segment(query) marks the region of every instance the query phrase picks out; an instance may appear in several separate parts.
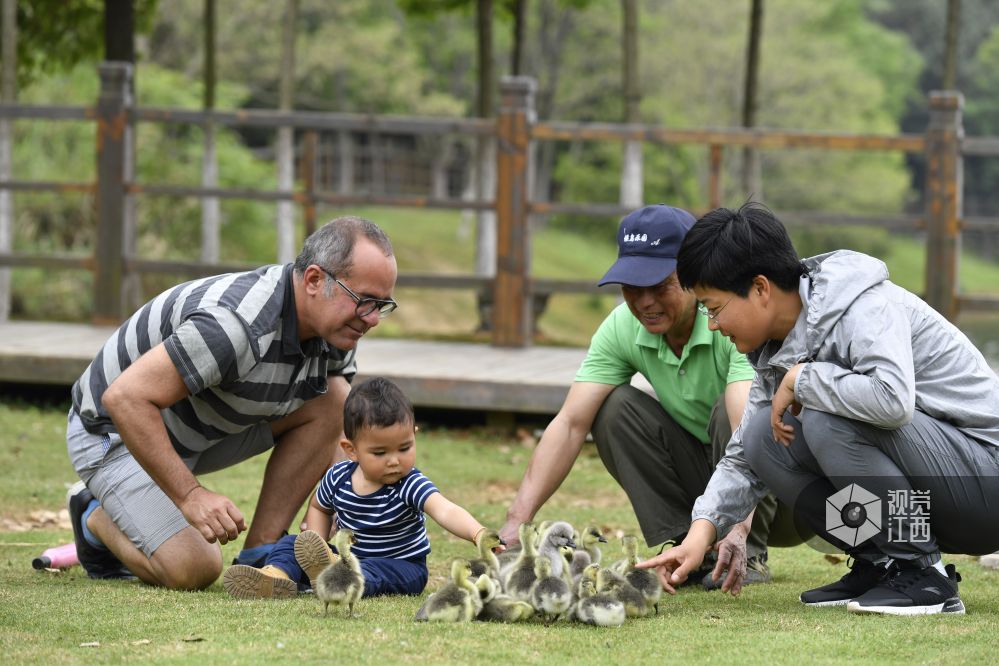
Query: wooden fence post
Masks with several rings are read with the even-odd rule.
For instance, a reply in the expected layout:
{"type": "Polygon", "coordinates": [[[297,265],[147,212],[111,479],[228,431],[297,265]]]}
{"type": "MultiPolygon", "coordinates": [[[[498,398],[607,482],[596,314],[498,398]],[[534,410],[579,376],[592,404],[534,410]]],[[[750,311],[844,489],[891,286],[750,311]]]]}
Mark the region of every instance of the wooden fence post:
{"type": "Polygon", "coordinates": [[[925,208],[927,231],[927,241],[925,283],[925,300],[951,322],[958,316],[958,273],[960,253],[960,226],[963,213],[963,166],[961,148],[964,134],[962,120],[963,96],[955,91],[934,91],[929,95],[930,117],[926,135],[926,195],[925,208]]]}
{"type": "Polygon", "coordinates": [[[723,160],[723,146],[719,144],[711,144],[709,151],[709,165],[708,188],[709,209],[715,209],[721,207],[721,179],[723,160]]]}
{"type": "Polygon", "coordinates": [[[129,99],[129,82],[132,75],[132,65],[124,62],[104,62],[99,67],[101,86],[96,109],[97,133],[97,231],[94,274],[94,304],[93,321],[97,324],[118,324],[122,318],[124,247],[123,237],[126,184],[125,177],[129,99]]]}
{"type": "Polygon", "coordinates": [[[524,347],[530,345],[533,328],[531,304],[530,251],[530,236],[527,193],[527,174],[530,125],[535,121],[534,100],[535,81],[528,77],[504,77],[501,82],[501,106],[497,120],[497,182],[495,203],[497,220],[497,268],[494,283],[492,345],[507,347],[524,347]]]}

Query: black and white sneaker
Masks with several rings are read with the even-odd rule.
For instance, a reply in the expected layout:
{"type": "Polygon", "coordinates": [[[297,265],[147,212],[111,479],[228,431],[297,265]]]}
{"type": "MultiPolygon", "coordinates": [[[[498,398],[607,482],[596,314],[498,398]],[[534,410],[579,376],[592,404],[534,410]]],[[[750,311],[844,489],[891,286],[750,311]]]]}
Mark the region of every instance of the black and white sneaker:
{"type": "Polygon", "coordinates": [[[897,572],[867,592],[848,603],[847,610],[856,613],[871,613],[897,615],[919,615],[945,613],[965,614],[965,607],[958,595],[958,584],[961,579],[954,565],[950,564],[945,567],[947,575],[942,575],[935,567],[917,568],[901,566],[897,572]]]}
{"type": "Polygon", "coordinates": [[[853,559],[848,565],[850,571],[839,580],[829,584],[803,592],[799,597],[801,602],[812,607],[822,607],[847,605],[853,599],[860,596],[874,588],[894,570],[894,565],[890,560],[882,563],[874,563],[861,559],[853,559]]]}
{"type": "Polygon", "coordinates": [[[82,518],[85,511],[94,497],[82,480],[70,487],[67,493],[67,502],[78,558],[82,566],[90,578],[97,579],[125,579],[132,580],[136,578],[111,551],[105,548],[98,548],[93,546],[84,538],[82,528],[82,518]]]}

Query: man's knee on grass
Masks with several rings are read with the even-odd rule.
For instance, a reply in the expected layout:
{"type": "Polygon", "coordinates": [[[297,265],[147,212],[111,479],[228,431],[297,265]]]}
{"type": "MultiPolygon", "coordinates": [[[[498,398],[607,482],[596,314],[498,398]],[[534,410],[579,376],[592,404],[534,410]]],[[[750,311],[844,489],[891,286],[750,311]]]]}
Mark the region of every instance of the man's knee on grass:
{"type": "Polygon", "coordinates": [[[160,585],[172,590],[200,590],[206,588],[216,581],[222,572],[222,563],[221,550],[217,544],[208,544],[194,529],[184,530],[184,536],[177,535],[162,545],[153,555],[150,561],[160,585]]]}

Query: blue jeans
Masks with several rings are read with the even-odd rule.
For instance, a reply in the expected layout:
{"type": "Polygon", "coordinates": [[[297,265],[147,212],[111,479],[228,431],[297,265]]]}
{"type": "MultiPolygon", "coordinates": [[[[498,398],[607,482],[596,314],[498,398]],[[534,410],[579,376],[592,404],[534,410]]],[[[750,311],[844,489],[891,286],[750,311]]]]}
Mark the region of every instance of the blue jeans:
{"type": "MultiPolygon", "coordinates": [[[[383,595],[420,595],[428,582],[428,571],[425,558],[402,559],[386,558],[367,558],[359,560],[365,580],[364,597],[383,595]]],[[[265,563],[279,568],[300,585],[309,585],[309,580],[295,558],[294,551],[295,535],[286,535],[276,542],[265,563]]]]}

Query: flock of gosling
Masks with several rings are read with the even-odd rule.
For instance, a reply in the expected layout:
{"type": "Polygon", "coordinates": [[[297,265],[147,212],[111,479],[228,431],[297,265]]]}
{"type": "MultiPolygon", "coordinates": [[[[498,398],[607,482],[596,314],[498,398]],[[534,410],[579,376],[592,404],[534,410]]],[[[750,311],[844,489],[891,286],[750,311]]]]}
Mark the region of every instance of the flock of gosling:
{"type": "Polygon", "coordinates": [[[595,526],[589,526],[579,533],[566,521],[554,521],[535,526],[532,522],[522,524],[519,531],[521,547],[505,551],[498,556],[492,550],[503,543],[495,530],[484,530],[477,543],[479,557],[473,560],[455,559],[451,565],[451,580],[427,598],[416,614],[416,621],[462,622],[474,620],[516,622],[539,618],[547,624],[559,620],[571,620],[599,626],[620,626],[629,617],[643,617],[657,610],[662,588],[654,572],[634,567],[638,561],[638,539],[633,536],[622,537],[624,558],[607,567],[601,566],[601,544],[608,541],[595,526]]]}
{"type": "MultiPolygon", "coordinates": [[[[606,567],[601,565],[602,554],[600,544],[608,542],[596,526],[587,526],[580,535],[567,521],[553,521],[536,526],[530,522],[520,525],[520,544],[497,555],[493,550],[504,544],[495,529],[484,530],[477,541],[478,559],[456,559],[451,564],[450,581],[427,598],[416,614],[416,621],[463,622],[474,620],[508,622],[520,622],[538,618],[547,624],[560,620],[571,620],[599,626],[620,626],[628,617],[643,617],[658,609],[662,588],[655,574],[651,570],[638,569],[638,539],[634,536],[622,536],[623,558],[606,567]]],[[[354,606],[363,594],[364,580],[359,561],[349,550],[353,537],[349,530],[339,530],[334,538],[339,558],[319,575],[315,583],[315,594],[328,613],[329,605],[346,606],[348,616],[353,616],[354,606]]]]}

